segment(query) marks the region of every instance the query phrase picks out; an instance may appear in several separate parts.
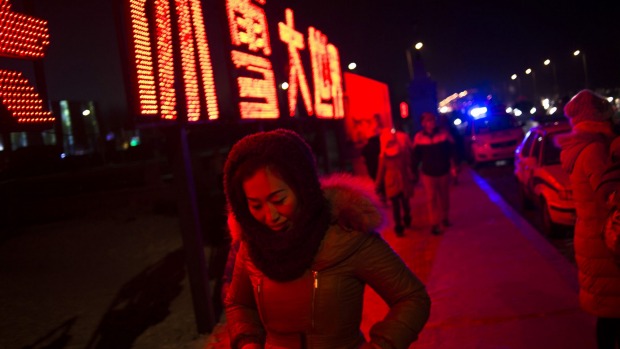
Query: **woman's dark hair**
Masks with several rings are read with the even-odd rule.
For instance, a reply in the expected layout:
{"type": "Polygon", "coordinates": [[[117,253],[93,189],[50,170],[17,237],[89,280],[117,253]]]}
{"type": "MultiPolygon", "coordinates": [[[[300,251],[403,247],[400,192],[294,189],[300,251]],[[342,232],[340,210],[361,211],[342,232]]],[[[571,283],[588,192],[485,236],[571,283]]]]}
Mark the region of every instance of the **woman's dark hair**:
{"type": "Polygon", "coordinates": [[[290,280],[298,276],[309,266],[329,224],[330,216],[329,207],[321,189],[315,158],[309,145],[295,132],[285,129],[277,129],[272,131],[255,133],[244,137],[233,146],[224,165],[224,189],[230,209],[242,229],[242,239],[248,243],[250,256],[258,268],[269,277],[278,280],[290,280]],[[254,218],[250,212],[242,183],[260,169],[267,167],[289,185],[297,197],[299,204],[292,227],[286,234],[275,234],[254,218]]]}
{"type": "Polygon", "coordinates": [[[261,168],[268,167],[292,188],[299,200],[301,207],[303,207],[318,196],[322,196],[318,175],[315,158],[309,145],[295,132],[285,129],[277,129],[273,131],[260,132],[244,137],[233,146],[224,165],[224,186],[226,195],[234,214],[241,220],[249,213],[242,183],[261,168]]]}

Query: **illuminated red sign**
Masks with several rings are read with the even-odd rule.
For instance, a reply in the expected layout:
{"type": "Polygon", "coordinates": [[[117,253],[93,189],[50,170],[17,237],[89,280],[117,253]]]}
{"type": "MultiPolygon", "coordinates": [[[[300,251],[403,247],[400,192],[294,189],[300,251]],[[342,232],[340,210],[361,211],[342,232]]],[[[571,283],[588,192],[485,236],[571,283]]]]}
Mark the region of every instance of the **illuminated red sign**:
{"type": "Polygon", "coordinates": [[[159,117],[163,119],[173,120],[177,118],[177,97],[175,89],[175,50],[179,51],[182,70],[181,78],[187,111],[186,120],[192,122],[200,120],[201,115],[206,115],[209,120],[217,119],[219,115],[211,61],[200,0],[173,0],[175,13],[171,13],[171,0],[129,0],[129,15],[131,23],[133,58],[132,62],[135,74],[138,114],[144,117],[159,117]],[[173,26],[177,30],[179,47],[174,47],[173,26]],[[154,24],[149,21],[149,13],[154,13],[154,24]],[[172,14],[177,19],[174,24],[172,14]]]}
{"type": "Polygon", "coordinates": [[[375,115],[380,115],[384,128],[393,128],[392,122],[391,109],[388,84],[349,72],[344,72],[344,78],[346,87],[347,103],[347,116],[345,119],[345,128],[349,137],[356,146],[361,146],[366,143],[367,139],[376,134],[375,115]]]}
{"type": "MultiPolygon", "coordinates": [[[[0,56],[4,57],[26,59],[41,59],[49,45],[49,34],[46,21],[12,11],[8,0],[0,0],[0,56]]],[[[0,99],[5,108],[18,125],[49,123],[55,121],[50,111],[45,110],[43,101],[30,82],[19,72],[7,70],[0,70],[0,99]]]]}
{"type": "MultiPolygon", "coordinates": [[[[267,0],[227,0],[227,12],[232,46],[231,57],[236,70],[241,116],[243,118],[279,118],[275,80],[270,59],[271,51],[268,23],[263,7],[267,0]]],[[[299,53],[306,48],[303,35],[295,29],[293,10],[285,9],[285,22],[278,23],[279,39],[288,46],[288,108],[290,117],[296,114],[298,94],[300,91],[307,114],[323,118],[344,118],[343,88],[338,49],[329,43],[326,36],[311,26],[308,31],[308,42],[314,86],[314,100],[313,100],[299,53]]]]}
{"type": "MultiPolygon", "coordinates": [[[[182,96],[187,107],[187,121],[197,121],[206,113],[209,120],[218,118],[218,110],[209,49],[200,0],[126,0],[128,5],[128,18],[131,34],[132,56],[137,112],[144,117],[176,120],[178,98],[182,96]],[[184,90],[177,94],[180,85],[184,90]]],[[[277,86],[271,58],[272,52],[268,21],[265,10],[266,0],[225,0],[231,46],[230,53],[239,105],[240,118],[245,119],[274,119],[280,116],[277,86]]],[[[278,23],[279,40],[287,45],[289,65],[288,74],[289,86],[287,99],[289,115],[294,116],[297,110],[297,100],[300,93],[307,113],[322,118],[344,118],[343,83],[338,49],[328,42],[327,36],[311,26],[308,30],[307,39],[295,27],[294,15],[292,9],[285,9],[285,22],[278,23]],[[311,64],[313,83],[313,92],[309,85],[300,54],[307,46],[311,64]]]]}

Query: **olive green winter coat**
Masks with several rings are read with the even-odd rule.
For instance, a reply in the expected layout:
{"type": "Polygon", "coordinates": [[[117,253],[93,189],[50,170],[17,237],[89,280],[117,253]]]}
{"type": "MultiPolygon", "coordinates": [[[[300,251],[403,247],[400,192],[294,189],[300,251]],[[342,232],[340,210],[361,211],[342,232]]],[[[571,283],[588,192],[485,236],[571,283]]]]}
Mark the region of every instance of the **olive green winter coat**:
{"type": "MultiPolygon", "coordinates": [[[[365,285],[370,286],[383,298],[390,308],[384,319],[371,327],[370,334],[372,342],[384,348],[406,349],[418,336],[429,316],[430,310],[430,299],[424,286],[376,231],[383,222],[383,217],[373,193],[373,184],[365,185],[358,179],[348,176],[336,176],[323,181],[324,193],[332,207],[332,222],[314,259],[311,268],[301,277],[292,281],[280,282],[269,279],[256,267],[249,256],[246,245],[242,244],[236,260],[232,282],[226,301],[226,316],[233,349],[248,340],[266,344],[264,348],[350,349],[364,345],[366,340],[360,330],[365,285]]],[[[240,229],[232,221],[231,229],[240,229]]]]}

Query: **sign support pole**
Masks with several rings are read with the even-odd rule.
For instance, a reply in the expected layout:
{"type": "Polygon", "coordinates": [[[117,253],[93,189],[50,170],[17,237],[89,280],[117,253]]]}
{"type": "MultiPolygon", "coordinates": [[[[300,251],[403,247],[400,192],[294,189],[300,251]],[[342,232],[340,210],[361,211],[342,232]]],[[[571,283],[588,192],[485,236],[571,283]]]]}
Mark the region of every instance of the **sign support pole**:
{"type": "Polygon", "coordinates": [[[199,218],[195,184],[193,174],[191,154],[187,137],[187,123],[188,107],[185,93],[180,44],[181,40],[178,25],[179,21],[174,0],[170,0],[172,28],[172,39],[174,44],[174,64],[177,101],[176,105],[177,119],[172,129],[173,163],[174,179],[177,192],[177,203],[179,214],[179,220],[182,236],[189,282],[192,296],[194,312],[198,333],[202,334],[211,332],[215,324],[212,300],[209,284],[207,261],[204,252],[204,246],[199,218]]]}
{"type": "Polygon", "coordinates": [[[187,139],[187,131],[183,121],[179,120],[172,128],[173,162],[175,187],[177,192],[177,204],[179,212],[179,220],[186,260],[187,271],[190,285],[197,328],[198,332],[202,334],[211,332],[215,324],[210,292],[207,267],[207,261],[205,257],[199,217],[198,208],[189,147],[187,139]]]}

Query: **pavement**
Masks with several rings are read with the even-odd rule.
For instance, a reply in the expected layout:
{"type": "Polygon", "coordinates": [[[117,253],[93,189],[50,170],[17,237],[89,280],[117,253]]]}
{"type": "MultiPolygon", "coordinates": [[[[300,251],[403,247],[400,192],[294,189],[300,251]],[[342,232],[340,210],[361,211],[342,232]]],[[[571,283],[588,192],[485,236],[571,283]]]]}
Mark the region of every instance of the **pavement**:
{"type": "MultiPolygon", "coordinates": [[[[0,349],[58,349],[62,348],[165,349],[228,348],[224,316],[209,334],[197,334],[188,281],[185,273],[178,219],[174,213],[152,210],[153,198],[126,190],[121,199],[109,200],[104,192],[91,200],[92,204],[74,205],[72,215],[59,220],[12,228],[8,238],[0,241],[0,349]]],[[[410,348],[543,349],[595,349],[595,318],[579,309],[575,266],[557,251],[474,172],[466,168],[451,193],[451,225],[442,235],[434,236],[426,219],[425,192],[419,184],[412,200],[413,222],[403,237],[397,237],[390,226],[381,234],[426,285],[432,301],[430,318],[419,338],[410,348]]],[[[371,324],[382,317],[386,308],[380,299],[370,288],[366,294],[362,329],[366,334],[371,324]]],[[[214,252],[207,247],[204,252],[208,255],[214,252]]]]}

